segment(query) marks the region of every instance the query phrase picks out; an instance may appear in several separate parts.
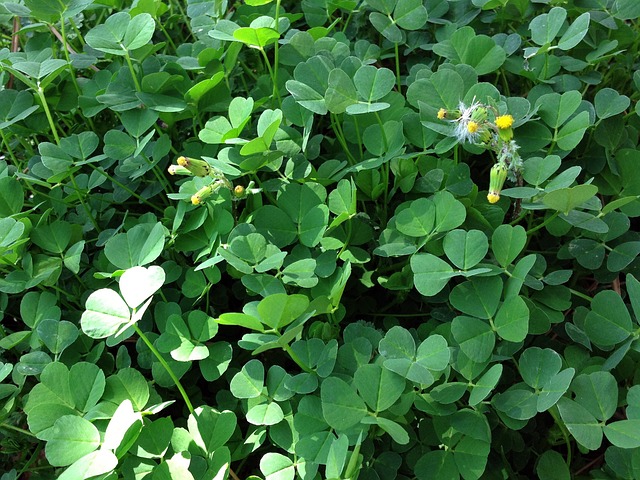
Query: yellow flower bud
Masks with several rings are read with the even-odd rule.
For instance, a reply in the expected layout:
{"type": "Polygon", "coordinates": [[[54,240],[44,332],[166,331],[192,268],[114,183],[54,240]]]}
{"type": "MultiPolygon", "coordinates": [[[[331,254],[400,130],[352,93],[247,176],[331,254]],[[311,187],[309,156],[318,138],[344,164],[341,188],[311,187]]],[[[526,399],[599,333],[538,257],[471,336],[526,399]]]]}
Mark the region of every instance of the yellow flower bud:
{"type": "Polygon", "coordinates": [[[479,106],[475,108],[471,114],[471,120],[475,122],[480,123],[485,122],[487,119],[487,109],[481,106],[479,106]]]}
{"type": "Polygon", "coordinates": [[[437,118],[440,120],[442,120],[446,118],[447,116],[447,110],[443,108],[440,108],[437,114],[437,118]]]}
{"type": "Polygon", "coordinates": [[[473,121],[469,121],[469,122],[467,125],[467,129],[469,133],[473,134],[477,132],[479,128],[479,124],[477,122],[473,121]]]}
{"type": "Polygon", "coordinates": [[[490,180],[489,191],[487,197],[488,201],[493,204],[497,202],[500,197],[500,193],[506,180],[508,171],[507,166],[503,163],[495,163],[491,169],[490,174],[490,180]]]}
{"type": "Polygon", "coordinates": [[[233,190],[233,193],[234,197],[239,198],[243,198],[245,194],[245,187],[241,185],[237,185],[233,190]]]}
{"type": "Polygon", "coordinates": [[[491,132],[487,129],[485,129],[480,132],[480,142],[488,145],[491,139],[491,132]]]}
{"type": "Polygon", "coordinates": [[[191,201],[193,205],[198,205],[202,203],[208,197],[212,194],[216,185],[214,182],[213,184],[203,187],[191,197],[191,201]]]}
{"type": "Polygon", "coordinates": [[[187,169],[195,176],[202,177],[208,176],[211,171],[211,167],[206,161],[182,156],[179,156],[177,160],[178,165],[187,169]]]}
{"type": "Polygon", "coordinates": [[[192,174],[189,170],[182,166],[178,165],[170,165],[168,169],[168,173],[172,175],[192,175],[192,174]]]}

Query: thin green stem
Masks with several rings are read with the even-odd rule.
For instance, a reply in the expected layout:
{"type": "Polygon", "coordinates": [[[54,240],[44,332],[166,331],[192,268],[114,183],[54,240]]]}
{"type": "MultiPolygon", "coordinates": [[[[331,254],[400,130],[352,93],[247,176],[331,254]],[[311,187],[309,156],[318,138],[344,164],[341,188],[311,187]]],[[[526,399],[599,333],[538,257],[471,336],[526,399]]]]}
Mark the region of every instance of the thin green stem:
{"type": "MultiPolygon", "coordinates": [[[[274,93],[275,93],[278,99],[280,106],[281,104],[281,100],[279,95],[278,82],[278,76],[279,54],[279,37],[274,44],[274,56],[273,77],[272,77],[274,93]]],[[[274,20],[275,20],[275,29],[279,32],[279,16],[281,0],[276,0],[276,8],[274,20]]]]}
{"type": "Polygon", "coordinates": [[[20,163],[15,156],[15,155],[12,148],[11,149],[10,143],[6,137],[3,129],[0,129],[0,138],[2,141],[2,143],[5,147],[7,152],[11,158],[16,168],[21,169],[20,163]]]}
{"type": "Polygon", "coordinates": [[[164,210],[155,204],[148,201],[110,175],[100,168],[97,167],[92,164],[87,164],[92,168],[100,174],[104,176],[111,182],[121,188],[141,202],[154,209],[158,212],[164,214],[164,210]]]}
{"type": "Polygon", "coordinates": [[[349,149],[341,126],[337,119],[335,114],[331,113],[330,118],[331,124],[335,134],[344,151],[348,158],[350,165],[353,165],[357,163],[356,160],[351,153],[349,149]]]}
{"type": "Polygon", "coordinates": [[[164,35],[172,49],[173,53],[174,52],[178,49],[177,48],[170,34],[165,29],[162,21],[158,21],[157,23],[159,26],[164,35]]]}
{"type": "Polygon", "coordinates": [[[592,302],[593,299],[587,295],[583,293],[573,289],[569,288],[570,293],[589,302],[592,302]]]}
{"type": "Polygon", "coordinates": [[[134,68],[128,51],[126,51],[125,58],[126,61],[128,65],[128,67],[132,76],[136,90],[136,91],[141,92],[141,87],[134,68]]]}
{"type": "Polygon", "coordinates": [[[560,429],[566,445],[567,451],[567,455],[566,462],[568,467],[570,468],[572,459],[572,449],[570,440],[569,433],[564,423],[561,419],[556,404],[548,410],[557,425],[560,429]]]}
{"type": "MultiPolygon", "coordinates": [[[[247,99],[250,95],[250,89],[244,75],[240,75],[240,77],[247,99]]],[[[228,74],[225,78],[227,82],[227,83],[228,88],[230,84],[228,74]]],[[[249,76],[253,76],[253,72],[252,74],[249,76]]]]}
{"type": "Polygon", "coordinates": [[[394,44],[395,59],[396,79],[398,92],[402,93],[402,88],[400,70],[400,68],[399,47],[397,43],[394,44]]]}
{"type": "Polygon", "coordinates": [[[34,434],[29,431],[3,422],[3,423],[0,424],[0,429],[5,429],[14,431],[33,438],[37,438],[34,434]]]}
{"type": "MultiPolygon", "coordinates": [[[[160,137],[166,133],[167,132],[163,132],[159,125],[156,123],[155,125],[154,123],[154,128],[158,135],[160,137]]],[[[173,140],[170,144],[170,150],[174,155],[179,156],[180,154],[173,144],[173,140]]],[[[167,134],[171,140],[171,136],[167,133],[167,134]]]]}
{"type": "Polygon", "coordinates": [[[519,224],[529,213],[529,211],[525,211],[519,216],[510,222],[509,225],[513,226],[519,224]]]}
{"type": "Polygon", "coordinates": [[[510,90],[508,80],[505,73],[504,69],[501,69],[499,74],[502,80],[503,90],[504,95],[508,97],[510,96],[510,90]]]}
{"type": "Polygon", "coordinates": [[[60,34],[63,45],[64,54],[66,59],[68,63],[68,67],[71,75],[71,79],[76,91],[79,96],[82,94],[79,86],[77,82],[75,71],[73,67],[70,59],[66,33],[65,28],[65,19],[61,17],[60,24],[60,34]]]}
{"type": "Polygon", "coordinates": [[[353,116],[354,123],[356,134],[356,138],[357,138],[360,156],[360,157],[361,162],[364,158],[363,144],[358,120],[357,121],[357,116],[353,116]]]}
{"type": "Polygon", "coordinates": [[[151,165],[151,170],[154,174],[158,181],[162,186],[166,193],[171,193],[172,190],[166,179],[162,174],[157,165],[153,165],[153,163],[146,155],[142,155],[142,159],[143,158],[147,164],[151,165]]]}
{"type": "Polygon", "coordinates": [[[24,150],[26,154],[25,155],[26,158],[29,158],[36,154],[33,146],[37,145],[37,140],[35,135],[31,137],[22,136],[21,134],[16,137],[21,146],[24,150]]]}
{"type": "MultiPolygon", "coordinates": [[[[262,55],[270,77],[273,84],[273,91],[272,95],[278,100],[278,106],[282,104],[279,92],[277,86],[277,79],[264,48],[259,49],[262,55]]],[[[277,70],[277,64],[276,67],[277,70]]]]}
{"type": "Polygon", "coordinates": [[[68,305],[74,305],[77,300],[77,297],[66,290],[61,288],[56,285],[49,285],[45,287],[41,285],[38,285],[38,288],[44,292],[47,289],[51,289],[55,291],[60,295],[59,300],[64,302],[68,302],[68,305]]]}
{"type": "Polygon", "coordinates": [[[352,233],[352,225],[351,218],[349,218],[346,222],[347,233],[346,238],[343,245],[338,254],[338,258],[345,251],[348,246],[351,239],[352,233]]]}
{"type": "MultiPolygon", "coordinates": [[[[87,287],[85,283],[80,276],[76,273],[74,273],[74,276],[84,291],[89,291],[89,288],[87,287]]],[[[63,259],[62,255],[61,258],[62,259],[63,259]]]]}
{"type": "Polygon", "coordinates": [[[352,17],[353,13],[358,11],[361,1],[362,0],[359,0],[355,6],[349,11],[347,18],[344,22],[342,30],[342,32],[345,32],[349,24],[352,17]]]}
{"type": "Polygon", "coordinates": [[[313,371],[312,369],[303,362],[291,348],[288,344],[284,344],[283,348],[288,354],[295,363],[303,370],[308,373],[312,373],[313,371]]]}
{"type": "Polygon", "coordinates": [[[275,199],[271,194],[271,193],[267,191],[263,188],[260,180],[256,173],[255,172],[251,174],[250,175],[250,176],[261,189],[261,191],[267,198],[272,205],[277,205],[277,203],[275,199]]]}
{"type": "Polygon", "coordinates": [[[57,145],[61,144],[60,143],[60,138],[58,134],[57,129],[52,116],[45,97],[44,94],[44,90],[39,84],[36,91],[41,101],[47,119],[57,145]]]}
{"type": "Polygon", "coordinates": [[[526,231],[526,233],[528,236],[537,231],[543,228],[556,218],[559,214],[561,212],[557,211],[556,211],[541,223],[534,227],[526,231]]]}
{"type": "Polygon", "coordinates": [[[388,141],[385,130],[384,129],[384,125],[377,111],[374,114],[378,124],[380,126],[383,143],[385,151],[386,152],[388,152],[389,147],[388,146],[388,141]]]}
{"type": "Polygon", "coordinates": [[[58,121],[63,123],[66,128],[67,131],[71,131],[74,127],[75,125],[66,118],[64,117],[58,116],[57,119],[58,121]]]}
{"type": "Polygon", "coordinates": [[[171,368],[159,352],[150,341],[146,335],[141,331],[137,324],[134,324],[134,328],[136,332],[165,369],[178,389],[190,413],[194,415],[194,409],[189,398],[180,381],[171,368]]]}
{"type": "Polygon", "coordinates": [[[243,71],[255,81],[257,82],[258,78],[258,77],[251,69],[243,60],[238,60],[238,64],[242,67],[243,71]]]}
{"type": "MultiPolygon", "coordinates": [[[[386,223],[388,216],[387,211],[389,199],[390,168],[388,160],[383,164],[384,182],[384,209],[383,224],[387,224],[386,223]]],[[[384,129],[384,125],[378,112],[374,112],[375,117],[380,127],[384,147],[384,151],[388,154],[389,149],[388,140],[384,129]]]]}
{"type": "MultiPolygon", "coordinates": [[[[171,7],[173,7],[174,3],[176,4],[178,9],[180,13],[180,18],[184,18],[184,19],[188,18],[184,9],[182,5],[182,1],[180,0],[175,1],[177,2],[170,2],[171,7]]],[[[190,22],[186,21],[188,22],[183,22],[186,27],[187,27],[189,34],[189,36],[193,36],[193,32],[192,31],[190,22]]],[[[184,39],[185,44],[186,43],[186,39],[184,39]]]]}
{"type": "Polygon", "coordinates": [[[21,476],[25,471],[30,470],[29,468],[38,458],[40,454],[43,447],[43,443],[38,443],[34,451],[29,459],[24,465],[18,473],[16,477],[17,478],[21,478],[21,476]]]}
{"type": "Polygon", "coordinates": [[[547,152],[547,156],[550,155],[551,155],[555,148],[556,144],[556,140],[558,132],[558,127],[555,127],[554,130],[553,135],[553,139],[549,148],[547,152]]]}
{"type": "Polygon", "coordinates": [[[80,190],[76,182],[73,172],[70,172],[69,177],[72,183],[73,187],[84,210],[92,224],[98,233],[101,231],[99,226],[88,205],[85,203],[82,192],[80,190]]]}
{"type": "MultiPolygon", "coordinates": [[[[78,38],[83,45],[87,44],[86,43],[82,35],[82,34],[75,23],[71,17],[69,20],[72,28],[76,34],[78,38]]],[[[99,21],[96,25],[100,23],[99,21]]]]}

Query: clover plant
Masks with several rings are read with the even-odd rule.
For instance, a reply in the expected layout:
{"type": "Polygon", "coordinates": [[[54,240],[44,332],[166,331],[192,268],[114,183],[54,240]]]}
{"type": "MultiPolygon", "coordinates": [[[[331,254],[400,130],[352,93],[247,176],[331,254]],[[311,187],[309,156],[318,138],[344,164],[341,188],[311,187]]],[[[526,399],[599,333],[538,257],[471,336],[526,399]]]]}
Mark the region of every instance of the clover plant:
{"type": "Polygon", "coordinates": [[[640,3],[636,0],[14,0],[0,0],[0,447],[0,479],[301,480],[635,479],[640,478],[640,232],[640,3]]]}

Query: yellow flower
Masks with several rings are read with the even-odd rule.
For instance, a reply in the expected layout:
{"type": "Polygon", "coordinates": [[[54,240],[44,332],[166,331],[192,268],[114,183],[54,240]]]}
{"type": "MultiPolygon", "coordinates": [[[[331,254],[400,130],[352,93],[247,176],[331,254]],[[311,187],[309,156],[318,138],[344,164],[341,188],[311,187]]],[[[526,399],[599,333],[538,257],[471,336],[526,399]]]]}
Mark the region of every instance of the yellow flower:
{"type": "Polygon", "coordinates": [[[443,108],[440,108],[437,114],[437,118],[440,120],[442,120],[446,118],[447,114],[447,110],[443,108]]]}
{"type": "Polygon", "coordinates": [[[469,121],[467,125],[467,129],[469,133],[473,134],[477,132],[479,128],[479,124],[477,122],[473,121],[469,121]]]}
{"type": "Polygon", "coordinates": [[[514,120],[512,116],[507,114],[507,115],[498,116],[495,121],[496,126],[501,130],[505,130],[511,128],[512,125],[514,120]]]}

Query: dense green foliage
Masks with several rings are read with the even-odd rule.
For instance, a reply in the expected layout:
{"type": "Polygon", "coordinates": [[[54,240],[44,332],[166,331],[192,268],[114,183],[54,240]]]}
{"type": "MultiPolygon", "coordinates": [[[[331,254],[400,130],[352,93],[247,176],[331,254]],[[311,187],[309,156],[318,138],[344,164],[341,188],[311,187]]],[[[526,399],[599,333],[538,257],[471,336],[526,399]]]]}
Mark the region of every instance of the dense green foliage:
{"type": "Polygon", "coordinates": [[[640,478],[640,235],[634,225],[640,213],[640,3],[636,0],[185,0],[0,0],[0,141],[0,409],[1,479],[293,480],[496,479],[640,478]]]}

